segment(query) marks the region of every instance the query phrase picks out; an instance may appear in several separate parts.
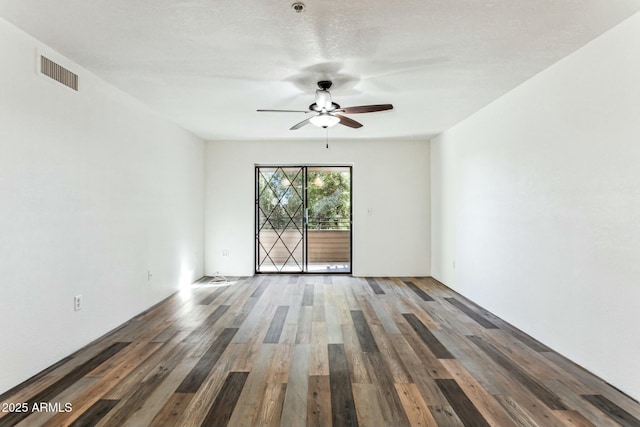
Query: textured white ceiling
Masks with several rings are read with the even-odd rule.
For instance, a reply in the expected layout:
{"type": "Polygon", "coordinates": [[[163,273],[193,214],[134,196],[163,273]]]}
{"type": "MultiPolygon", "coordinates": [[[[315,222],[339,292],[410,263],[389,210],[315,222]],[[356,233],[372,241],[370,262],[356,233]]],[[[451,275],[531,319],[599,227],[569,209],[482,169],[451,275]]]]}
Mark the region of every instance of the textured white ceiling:
{"type": "Polygon", "coordinates": [[[307,117],[300,113],[256,113],[256,109],[306,109],[313,101],[317,80],[333,80],[332,96],[341,106],[393,103],[395,110],[350,116],[364,124],[359,130],[338,125],[329,130],[330,138],[425,138],[440,133],[640,10],[640,0],[407,0],[403,1],[345,0],[305,0],[306,10],[298,15],[291,9],[292,0],[247,0],[241,1],[199,0],[0,0],[1,16],[109,82],[136,97],[167,118],[206,140],[242,140],[325,139],[326,131],[310,125],[294,132],[287,129],[307,117]]]}

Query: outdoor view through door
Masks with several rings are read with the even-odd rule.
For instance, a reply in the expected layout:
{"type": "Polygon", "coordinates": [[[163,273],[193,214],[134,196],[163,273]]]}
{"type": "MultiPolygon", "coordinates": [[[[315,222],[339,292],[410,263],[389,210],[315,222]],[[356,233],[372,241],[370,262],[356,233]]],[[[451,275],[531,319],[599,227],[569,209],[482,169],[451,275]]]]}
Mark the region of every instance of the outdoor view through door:
{"type": "Polygon", "coordinates": [[[352,209],[351,166],[257,166],[255,171],[256,181],[256,231],[255,235],[256,273],[351,273],[352,209]]]}

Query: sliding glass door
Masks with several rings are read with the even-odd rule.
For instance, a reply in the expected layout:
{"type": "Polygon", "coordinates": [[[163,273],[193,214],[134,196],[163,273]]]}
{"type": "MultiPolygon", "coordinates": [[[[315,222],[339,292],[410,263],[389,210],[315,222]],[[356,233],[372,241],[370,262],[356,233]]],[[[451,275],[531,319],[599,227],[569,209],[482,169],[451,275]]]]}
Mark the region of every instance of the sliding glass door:
{"type": "Polygon", "coordinates": [[[307,271],[321,273],[351,272],[351,167],[307,167],[307,197],[306,201],[307,215],[306,245],[307,251],[307,271]]]}
{"type": "Polygon", "coordinates": [[[256,272],[281,272],[294,273],[303,271],[305,262],[304,237],[305,232],[304,228],[305,212],[304,200],[305,186],[305,167],[256,167],[256,272]]]}
{"type": "Polygon", "coordinates": [[[352,234],[351,229],[352,217],[351,166],[258,166],[255,171],[256,181],[256,232],[255,237],[256,273],[351,273],[351,246],[352,234]]]}

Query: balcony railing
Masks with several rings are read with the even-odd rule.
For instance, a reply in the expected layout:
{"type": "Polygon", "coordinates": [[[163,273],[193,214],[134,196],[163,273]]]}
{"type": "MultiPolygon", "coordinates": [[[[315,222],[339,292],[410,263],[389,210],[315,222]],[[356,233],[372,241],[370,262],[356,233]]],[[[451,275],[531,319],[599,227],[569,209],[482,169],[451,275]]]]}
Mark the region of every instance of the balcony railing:
{"type": "Polygon", "coordinates": [[[341,218],[330,219],[318,218],[309,218],[309,222],[308,227],[309,230],[349,230],[351,227],[351,223],[349,219],[341,218]]]}
{"type": "MultiPolygon", "coordinates": [[[[309,229],[307,235],[307,261],[311,263],[349,263],[351,254],[350,245],[350,230],[309,229]]],[[[296,259],[298,263],[302,263],[302,256],[303,250],[300,232],[289,230],[267,230],[263,229],[260,233],[260,241],[262,248],[260,248],[261,257],[268,251],[272,261],[276,264],[292,263],[291,255],[296,259]]]]}

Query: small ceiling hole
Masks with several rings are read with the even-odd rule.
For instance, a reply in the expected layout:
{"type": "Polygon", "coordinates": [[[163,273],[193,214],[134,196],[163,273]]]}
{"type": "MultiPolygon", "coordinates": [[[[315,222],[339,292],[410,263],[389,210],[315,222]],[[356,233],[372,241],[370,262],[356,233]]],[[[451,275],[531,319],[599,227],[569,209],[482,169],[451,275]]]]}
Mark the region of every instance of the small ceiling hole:
{"type": "Polygon", "coordinates": [[[292,8],[296,13],[300,13],[304,11],[305,7],[305,5],[304,4],[300,2],[297,2],[292,4],[292,8]]]}

